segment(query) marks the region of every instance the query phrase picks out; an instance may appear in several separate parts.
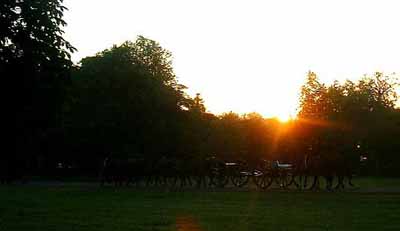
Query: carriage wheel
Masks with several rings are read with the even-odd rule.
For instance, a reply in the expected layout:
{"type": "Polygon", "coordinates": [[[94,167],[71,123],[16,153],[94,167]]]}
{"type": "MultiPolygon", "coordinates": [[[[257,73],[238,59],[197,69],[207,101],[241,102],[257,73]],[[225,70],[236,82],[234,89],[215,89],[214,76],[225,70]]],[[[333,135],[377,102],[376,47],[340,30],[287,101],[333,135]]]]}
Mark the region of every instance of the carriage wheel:
{"type": "Polygon", "coordinates": [[[266,189],[271,186],[271,185],[273,181],[273,177],[268,173],[264,173],[258,176],[254,176],[253,180],[254,182],[257,186],[258,187],[262,189],[266,189]]]}
{"type": "Polygon", "coordinates": [[[225,168],[225,164],[222,162],[214,162],[212,165],[212,167],[210,173],[210,185],[212,185],[218,187],[224,187],[228,184],[229,180],[226,169],[225,168]]]}
{"type": "Polygon", "coordinates": [[[249,180],[249,176],[248,173],[244,172],[241,172],[235,176],[234,175],[231,179],[232,184],[236,186],[237,187],[242,187],[246,184],[247,184],[249,180]]]}
{"type": "Polygon", "coordinates": [[[212,171],[210,178],[210,181],[211,185],[218,187],[224,187],[228,184],[229,180],[229,177],[226,175],[224,170],[220,168],[214,168],[212,171]]]}
{"type": "Polygon", "coordinates": [[[225,187],[228,183],[229,181],[229,177],[223,174],[216,174],[218,175],[213,175],[211,178],[211,184],[217,187],[221,187],[221,188],[225,187]]]}

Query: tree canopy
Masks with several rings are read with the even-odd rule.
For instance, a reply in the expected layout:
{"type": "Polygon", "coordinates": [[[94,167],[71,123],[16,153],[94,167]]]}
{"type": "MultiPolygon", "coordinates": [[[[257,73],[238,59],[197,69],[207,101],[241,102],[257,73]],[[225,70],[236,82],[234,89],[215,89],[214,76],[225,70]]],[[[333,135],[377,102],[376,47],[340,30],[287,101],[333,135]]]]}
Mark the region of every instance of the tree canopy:
{"type": "Polygon", "coordinates": [[[128,41],[118,46],[116,45],[91,57],[84,58],[73,72],[70,100],[66,106],[65,123],[70,134],[70,139],[79,139],[75,148],[102,156],[112,153],[145,153],[151,155],[153,159],[163,154],[169,154],[177,152],[177,143],[182,135],[182,124],[190,105],[194,105],[191,98],[184,93],[185,86],[179,84],[172,68],[172,58],[170,52],[164,49],[155,41],[139,36],[135,42],[128,41]]]}
{"type": "Polygon", "coordinates": [[[300,100],[300,109],[298,117],[303,129],[308,130],[310,145],[322,152],[326,152],[327,149],[338,148],[343,152],[347,153],[352,152],[356,155],[360,155],[355,150],[362,148],[364,155],[368,155],[375,166],[373,166],[375,173],[380,174],[384,167],[388,171],[393,171],[392,160],[399,160],[397,155],[395,154],[399,148],[396,140],[400,131],[399,120],[399,110],[395,106],[398,99],[396,92],[399,83],[393,75],[388,75],[378,72],[371,76],[365,76],[357,82],[347,81],[341,85],[336,80],[331,86],[326,86],[319,81],[315,73],[309,72],[306,83],[302,88],[300,100]],[[325,147],[321,147],[321,142],[326,143],[325,147]]]}
{"type": "Polygon", "coordinates": [[[13,1],[1,1],[0,6],[0,66],[1,76],[12,79],[16,90],[16,124],[17,132],[16,139],[17,155],[11,158],[23,159],[36,158],[38,153],[42,152],[43,145],[58,127],[58,118],[65,95],[64,87],[68,83],[71,65],[70,54],[76,50],[63,36],[63,27],[67,24],[63,19],[63,14],[66,9],[63,5],[61,0],[41,0],[33,1],[15,0],[13,1]]]}

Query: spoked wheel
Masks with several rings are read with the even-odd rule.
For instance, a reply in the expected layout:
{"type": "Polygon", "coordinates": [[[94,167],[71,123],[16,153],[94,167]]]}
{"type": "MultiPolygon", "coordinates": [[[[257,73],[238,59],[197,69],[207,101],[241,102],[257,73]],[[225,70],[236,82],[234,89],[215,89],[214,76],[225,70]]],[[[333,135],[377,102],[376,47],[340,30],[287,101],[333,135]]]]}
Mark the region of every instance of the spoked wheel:
{"type": "Polygon", "coordinates": [[[272,175],[266,172],[267,173],[261,173],[257,175],[254,175],[253,180],[255,184],[256,184],[258,188],[262,189],[266,189],[272,185],[273,179],[272,175]]]}
{"type": "Polygon", "coordinates": [[[213,181],[213,185],[214,185],[221,188],[225,187],[228,183],[229,181],[229,177],[222,174],[220,175],[218,175],[212,179],[213,181]]]}
{"type": "Polygon", "coordinates": [[[239,172],[233,176],[232,175],[231,181],[234,186],[238,187],[242,187],[248,183],[250,176],[251,175],[247,172],[241,171],[243,172],[239,172]]]}
{"type": "Polygon", "coordinates": [[[229,180],[229,178],[222,169],[214,169],[212,174],[210,178],[211,184],[217,187],[224,187],[228,184],[229,180]]]}

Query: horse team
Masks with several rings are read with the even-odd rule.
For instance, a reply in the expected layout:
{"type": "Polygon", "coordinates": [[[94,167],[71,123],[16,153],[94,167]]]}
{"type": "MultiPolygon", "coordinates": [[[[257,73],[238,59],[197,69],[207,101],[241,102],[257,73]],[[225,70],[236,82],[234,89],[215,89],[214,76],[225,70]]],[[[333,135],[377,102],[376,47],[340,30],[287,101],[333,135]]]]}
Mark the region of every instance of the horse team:
{"type": "Polygon", "coordinates": [[[329,158],[318,156],[305,156],[304,159],[287,164],[283,164],[278,161],[261,160],[251,164],[245,161],[235,161],[227,162],[212,156],[202,159],[169,158],[164,156],[157,160],[141,158],[116,158],[108,157],[104,159],[100,176],[101,185],[111,184],[116,186],[131,185],[181,187],[225,187],[229,186],[240,187],[247,185],[251,185],[250,182],[260,189],[267,189],[273,185],[287,189],[291,188],[300,189],[318,190],[321,186],[323,181],[327,190],[342,189],[347,185],[354,186],[352,180],[353,170],[351,162],[339,155],[330,154],[329,158]]]}

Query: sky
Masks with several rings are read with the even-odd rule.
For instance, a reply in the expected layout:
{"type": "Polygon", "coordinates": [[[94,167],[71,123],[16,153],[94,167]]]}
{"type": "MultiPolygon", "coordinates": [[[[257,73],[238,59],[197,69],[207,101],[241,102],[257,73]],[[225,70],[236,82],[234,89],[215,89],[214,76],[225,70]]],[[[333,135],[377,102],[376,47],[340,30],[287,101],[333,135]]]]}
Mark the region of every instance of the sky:
{"type": "Polygon", "coordinates": [[[65,0],[64,5],[69,8],[64,17],[68,25],[65,29],[65,37],[79,50],[72,56],[74,62],[127,40],[134,40],[139,35],[158,41],[162,47],[172,52],[174,69],[179,81],[188,87],[188,94],[202,93],[208,111],[218,114],[230,111],[241,113],[258,112],[267,117],[275,116],[283,118],[295,116],[300,88],[309,70],[316,72],[323,83],[330,83],[334,80],[358,79],[365,74],[372,74],[376,71],[382,71],[386,73],[400,72],[400,0],[331,0],[279,0],[274,1],[260,0],[126,0],[65,0]]]}

